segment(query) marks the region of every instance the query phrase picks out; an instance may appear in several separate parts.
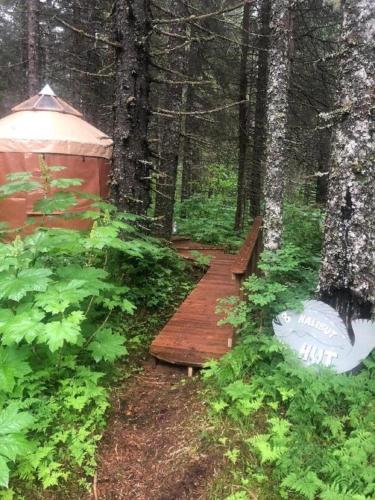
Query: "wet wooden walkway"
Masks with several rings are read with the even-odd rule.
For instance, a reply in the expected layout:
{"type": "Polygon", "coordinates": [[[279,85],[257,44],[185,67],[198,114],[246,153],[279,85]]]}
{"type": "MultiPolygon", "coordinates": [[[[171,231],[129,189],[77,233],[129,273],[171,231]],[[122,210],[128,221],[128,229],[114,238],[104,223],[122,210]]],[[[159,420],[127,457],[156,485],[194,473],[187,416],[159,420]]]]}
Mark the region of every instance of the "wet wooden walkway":
{"type": "Polygon", "coordinates": [[[226,297],[239,295],[241,279],[247,275],[247,270],[255,271],[254,261],[258,258],[261,242],[259,237],[261,225],[261,219],[257,218],[243,246],[237,255],[226,253],[221,249],[183,239],[176,239],[172,242],[180,254],[186,258],[192,258],[194,251],[211,256],[211,261],[208,270],[196,287],[185,300],[173,316],[160,332],[151,344],[150,352],[156,358],[174,364],[185,365],[189,367],[200,367],[210,359],[217,359],[230,350],[233,344],[233,328],[229,325],[218,325],[221,316],[215,313],[219,300],[226,297]]]}

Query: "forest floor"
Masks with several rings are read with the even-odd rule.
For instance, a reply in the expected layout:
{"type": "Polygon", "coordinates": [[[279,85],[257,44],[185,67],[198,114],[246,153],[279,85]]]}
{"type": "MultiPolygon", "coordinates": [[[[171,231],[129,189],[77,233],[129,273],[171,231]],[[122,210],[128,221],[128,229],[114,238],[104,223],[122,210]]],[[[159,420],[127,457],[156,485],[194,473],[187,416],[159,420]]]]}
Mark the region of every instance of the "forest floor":
{"type": "Polygon", "coordinates": [[[201,397],[202,386],[199,377],[187,378],[186,369],[162,364],[153,367],[151,361],[145,361],[142,371],[113,391],[111,415],[99,449],[98,466],[92,494],[89,498],[96,500],[130,499],[135,500],[204,500],[208,498],[209,487],[223,464],[223,457],[218,448],[207,440],[210,429],[207,412],[201,397]]]}

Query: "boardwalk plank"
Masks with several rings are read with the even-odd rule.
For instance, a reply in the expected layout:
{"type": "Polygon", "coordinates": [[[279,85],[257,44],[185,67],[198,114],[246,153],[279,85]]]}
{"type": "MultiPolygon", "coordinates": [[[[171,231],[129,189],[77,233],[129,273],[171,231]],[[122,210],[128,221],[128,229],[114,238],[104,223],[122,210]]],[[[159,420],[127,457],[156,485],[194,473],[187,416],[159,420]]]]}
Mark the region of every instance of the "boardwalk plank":
{"type": "Polygon", "coordinates": [[[181,254],[188,257],[191,249],[212,256],[209,269],[205,275],[154,340],[151,345],[150,352],[154,357],[171,363],[192,366],[201,366],[210,359],[217,359],[230,350],[229,346],[233,340],[233,328],[228,325],[220,326],[216,323],[222,318],[215,311],[219,300],[232,295],[238,295],[238,290],[231,271],[235,259],[235,255],[227,254],[222,250],[184,240],[174,241],[174,245],[181,254]]]}

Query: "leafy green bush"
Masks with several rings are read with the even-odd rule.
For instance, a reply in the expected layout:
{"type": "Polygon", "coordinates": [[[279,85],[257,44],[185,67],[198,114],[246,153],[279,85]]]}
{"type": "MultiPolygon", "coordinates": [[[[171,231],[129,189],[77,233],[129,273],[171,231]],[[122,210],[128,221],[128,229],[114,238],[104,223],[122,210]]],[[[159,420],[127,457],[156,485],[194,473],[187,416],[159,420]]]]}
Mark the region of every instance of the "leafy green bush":
{"type": "Polygon", "coordinates": [[[17,404],[11,403],[0,412],[0,487],[3,486],[7,487],[8,485],[9,472],[8,463],[15,460],[19,456],[23,456],[31,452],[32,447],[25,437],[25,430],[31,426],[33,420],[30,414],[25,412],[20,412],[17,404]]]}
{"type": "MultiPolygon", "coordinates": [[[[96,363],[111,362],[126,354],[125,336],[113,331],[110,326],[111,315],[117,311],[130,314],[134,311],[134,305],[129,299],[129,290],[111,275],[104,264],[107,258],[106,253],[114,250],[126,253],[127,245],[119,236],[119,232],[126,230],[127,225],[120,217],[104,223],[98,212],[96,221],[91,231],[84,235],[72,230],[54,229],[41,229],[23,239],[18,236],[12,243],[0,245],[0,356],[3,361],[0,366],[0,406],[13,400],[33,415],[38,415],[31,427],[33,434],[33,443],[46,452],[39,462],[33,453],[22,457],[22,477],[30,478],[34,472],[46,487],[56,483],[59,478],[64,476],[63,457],[57,458],[60,452],[52,453],[56,443],[45,445],[45,435],[49,425],[53,431],[50,440],[55,441],[56,428],[63,433],[59,417],[62,408],[52,400],[56,399],[68,404],[67,392],[75,390],[70,396],[72,402],[75,398],[79,403],[75,409],[81,411],[87,405],[95,403],[85,425],[94,428],[99,423],[97,419],[92,420],[94,413],[99,420],[103,417],[106,406],[106,392],[95,383],[102,377],[100,371],[91,371],[87,367],[96,363]],[[47,421],[43,423],[46,410],[49,414],[47,421]],[[91,383],[91,392],[87,391],[91,383]]],[[[71,440],[76,448],[83,429],[75,429],[71,440]]],[[[73,457],[79,466],[83,464],[85,455],[82,449],[82,456],[73,457]]],[[[1,477],[1,484],[7,484],[7,474],[1,477]]]]}
{"type": "Polygon", "coordinates": [[[217,245],[221,245],[236,248],[240,245],[242,239],[241,235],[236,234],[234,230],[234,220],[236,208],[237,178],[236,170],[228,165],[218,164],[206,165],[205,174],[198,185],[194,186],[194,195],[180,203],[176,205],[176,215],[175,220],[178,233],[191,236],[194,240],[217,245]]]}
{"type": "Polygon", "coordinates": [[[290,204],[286,207],[284,215],[285,224],[284,242],[281,248],[275,252],[265,251],[261,254],[258,266],[260,275],[251,275],[243,284],[243,289],[246,295],[246,300],[238,303],[237,299],[230,298],[222,301],[219,308],[227,313],[227,321],[237,328],[245,327],[247,332],[251,333],[263,331],[270,332],[272,318],[280,312],[286,309],[298,309],[302,301],[312,296],[316,288],[320,259],[321,233],[320,227],[321,219],[321,214],[319,210],[311,209],[311,218],[307,208],[290,204]]]}
{"type": "MultiPolygon", "coordinates": [[[[171,295],[173,295],[176,285],[176,278],[180,277],[185,265],[183,261],[177,258],[175,252],[169,248],[161,246],[159,241],[150,237],[144,238],[132,239],[127,245],[129,249],[125,259],[123,254],[112,255],[110,265],[114,267],[114,271],[122,274],[124,281],[129,288],[129,298],[136,306],[149,308],[154,310],[164,307],[169,303],[171,295]]],[[[190,287],[190,284],[184,283],[179,283],[183,287],[190,287]]]]}
{"type": "Polygon", "coordinates": [[[283,214],[284,226],[283,239],[286,244],[292,244],[300,249],[303,254],[308,258],[311,263],[315,264],[319,263],[322,241],[323,215],[321,210],[310,205],[306,205],[293,203],[286,203],[283,214]]]}
{"type": "Polygon", "coordinates": [[[195,195],[177,206],[176,217],[177,233],[191,236],[194,240],[216,245],[220,245],[231,246],[235,248],[239,246],[242,240],[241,236],[235,234],[233,229],[235,210],[235,204],[233,199],[228,199],[221,196],[214,196],[210,198],[200,195],[195,195]]]}
{"type": "MultiPolygon", "coordinates": [[[[83,472],[83,479],[93,474],[95,467],[95,450],[105,423],[105,413],[108,406],[108,384],[113,371],[112,365],[117,359],[125,357],[134,344],[128,331],[124,329],[136,308],[156,307],[164,302],[164,307],[174,299],[176,288],[171,285],[172,272],[181,272],[181,264],[173,252],[137,231],[133,216],[119,212],[112,206],[99,200],[93,200],[91,209],[80,216],[94,220],[91,230],[84,232],[65,229],[42,227],[27,236],[16,236],[11,243],[0,243],[0,486],[7,487],[10,475],[15,480],[41,485],[45,488],[56,485],[76,471],[83,472]]],[[[81,183],[74,179],[54,179],[53,172],[62,168],[42,166],[42,184],[33,180],[29,173],[13,174],[8,184],[0,188],[0,196],[5,197],[22,190],[43,189],[44,195],[37,205],[45,224],[59,210],[62,217],[72,215],[67,212],[83,194],[63,190],[81,183]]]]}
{"type": "Polygon", "coordinates": [[[212,164],[206,164],[203,169],[203,174],[197,181],[193,181],[192,184],[193,192],[209,198],[218,196],[235,199],[237,191],[237,169],[236,165],[219,163],[214,163],[212,164]]]}
{"type": "Polygon", "coordinates": [[[247,332],[270,331],[271,321],[274,316],[285,309],[298,309],[302,301],[312,296],[316,286],[318,267],[318,259],[308,258],[301,249],[291,244],[285,244],[281,249],[275,252],[263,252],[257,265],[262,274],[258,275],[253,274],[244,282],[242,287],[246,295],[246,300],[238,302],[236,298],[223,299],[218,308],[227,313],[225,322],[229,322],[236,328],[246,327],[247,332]]]}
{"type": "Polygon", "coordinates": [[[328,371],[318,374],[312,369],[302,368],[289,352],[276,341],[266,335],[260,336],[249,335],[242,341],[241,345],[219,363],[214,361],[204,375],[215,388],[215,397],[212,403],[213,410],[220,419],[227,416],[238,425],[238,438],[242,443],[242,456],[250,489],[254,488],[271,479],[274,483],[272,493],[288,499],[293,492],[296,498],[340,500],[375,498],[375,474],[373,466],[375,458],[375,357],[366,362],[367,368],[357,375],[336,375],[328,371]]]}
{"type": "Polygon", "coordinates": [[[212,413],[218,421],[218,433],[229,427],[230,431],[218,439],[226,447],[231,479],[221,484],[218,498],[244,498],[258,489],[259,498],[290,498],[334,500],[362,500],[375,498],[375,362],[374,354],[365,363],[365,368],[357,375],[337,375],[327,369],[317,372],[312,368],[302,367],[293,353],[272,337],[271,318],[285,308],[298,307],[301,300],[311,296],[314,291],[319,263],[321,214],[313,209],[291,205],[286,208],[285,220],[284,246],[276,253],[263,252],[260,263],[261,275],[251,277],[243,284],[248,298],[230,310],[228,320],[240,330],[241,344],[219,361],[210,362],[204,375],[212,392],[212,413]]]}

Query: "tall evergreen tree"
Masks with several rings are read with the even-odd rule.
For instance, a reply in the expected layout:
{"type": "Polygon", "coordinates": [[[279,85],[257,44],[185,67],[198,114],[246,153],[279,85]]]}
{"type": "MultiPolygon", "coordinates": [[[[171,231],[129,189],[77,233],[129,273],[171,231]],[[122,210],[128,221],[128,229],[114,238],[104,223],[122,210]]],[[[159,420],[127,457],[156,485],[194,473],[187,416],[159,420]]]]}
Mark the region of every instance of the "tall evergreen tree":
{"type": "Polygon", "coordinates": [[[280,246],[282,231],[282,219],[283,197],[287,160],[287,147],[286,143],[288,111],[288,97],[290,70],[289,42],[290,34],[290,12],[289,8],[290,0],[271,0],[271,36],[269,60],[269,74],[267,94],[268,109],[267,114],[267,135],[264,194],[265,202],[265,237],[264,244],[266,249],[275,250],[280,246]]]}
{"type": "Polygon", "coordinates": [[[250,212],[253,217],[260,215],[261,209],[262,185],[262,167],[264,156],[266,136],[266,116],[268,76],[268,53],[270,41],[270,0],[261,0],[259,19],[260,27],[257,41],[258,55],[258,70],[256,86],[256,98],[253,151],[250,178],[250,212]]]}
{"type": "Polygon", "coordinates": [[[243,9],[241,47],[241,54],[239,74],[239,124],[238,167],[237,196],[237,202],[235,218],[235,229],[239,230],[243,227],[243,223],[245,204],[245,196],[246,164],[248,144],[249,139],[248,134],[248,102],[246,102],[248,94],[248,76],[247,67],[249,52],[251,5],[251,0],[245,0],[243,9]]]}
{"type": "Polygon", "coordinates": [[[338,108],[334,114],[341,116],[333,137],[332,156],[329,183],[328,206],[325,224],[325,236],[319,286],[320,296],[339,311],[348,324],[353,317],[369,317],[375,304],[375,170],[374,111],[375,64],[374,59],[374,17],[373,2],[369,0],[345,0],[343,4],[344,14],[343,18],[342,39],[343,50],[340,63],[341,73],[338,108]]]}
{"type": "Polygon", "coordinates": [[[27,16],[28,20],[27,41],[28,73],[28,93],[30,97],[38,93],[40,84],[39,50],[39,21],[40,7],[39,0],[27,0],[27,16]]]}
{"type": "Polygon", "coordinates": [[[117,43],[116,52],[116,72],[113,139],[114,143],[111,193],[118,207],[136,214],[146,214],[150,201],[150,167],[148,143],[147,139],[149,118],[149,50],[150,20],[150,0],[116,0],[114,4],[114,39],[117,43]]]}
{"type": "MultiPolygon", "coordinates": [[[[168,66],[175,72],[170,76],[167,85],[167,90],[162,99],[162,108],[174,112],[177,116],[168,116],[163,119],[160,137],[160,170],[157,181],[157,188],[155,204],[155,217],[157,221],[155,231],[158,236],[169,239],[172,233],[176,189],[177,171],[180,147],[181,118],[178,112],[182,111],[183,96],[181,83],[176,83],[186,76],[187,60],[184,41],[186,33],[186,24],[177,22],[171,26],[167,51],[168,66]]],[[[187,0],[179,0],[174,3],[176,19],[185,17],[189,14],[187,0]]]]}

